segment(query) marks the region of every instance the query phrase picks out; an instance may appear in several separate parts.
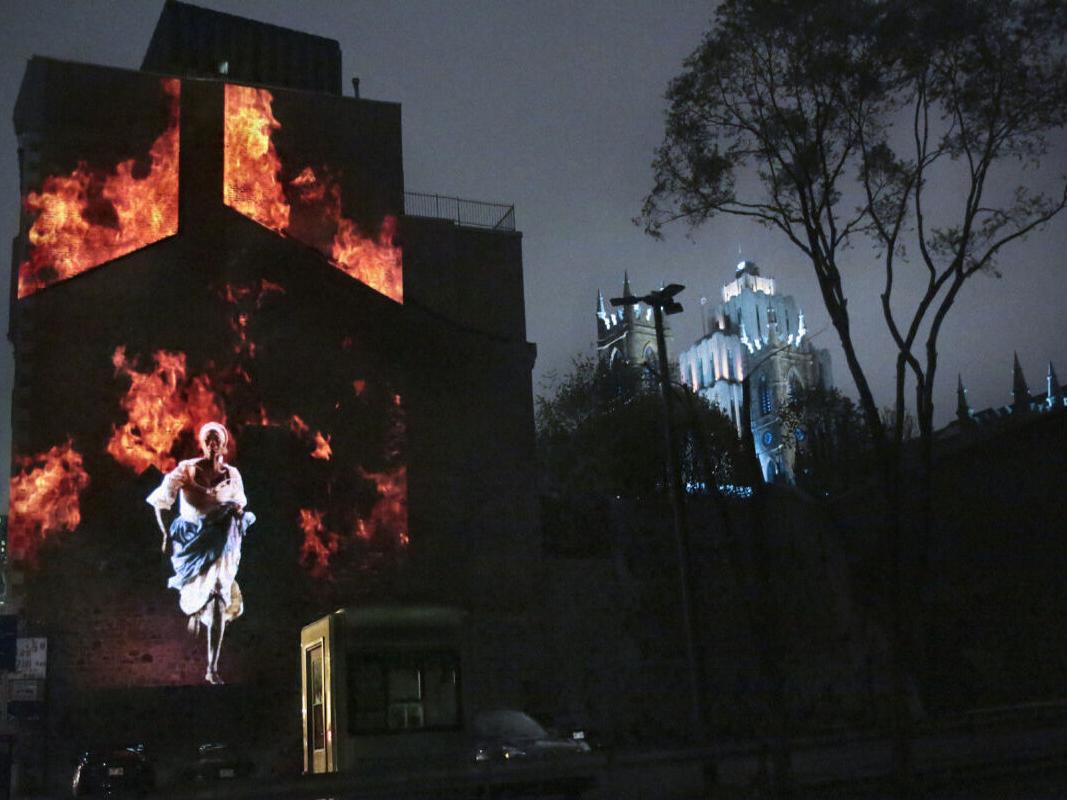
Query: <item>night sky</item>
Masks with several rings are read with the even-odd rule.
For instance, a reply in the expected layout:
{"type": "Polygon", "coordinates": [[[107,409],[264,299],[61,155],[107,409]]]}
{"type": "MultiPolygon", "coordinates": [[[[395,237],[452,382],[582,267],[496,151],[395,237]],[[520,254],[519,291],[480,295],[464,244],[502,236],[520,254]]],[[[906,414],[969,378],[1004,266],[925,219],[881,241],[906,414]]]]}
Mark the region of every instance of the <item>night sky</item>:
{"type": "MultiPolygon", "coordinates": [[[[835,383],[847,393],[855,394],[807,264],[780,235],[741,220],[724,217],[690,236],[683,225],[668,230],[666,242],[653,241],[631,222],[651,184],[650,161],[663,133],[664,89],[710,23],[713,3],[619,0],[608,2],[365,2],[204,0],[200,5],[340,40],[346,94],[353,76],[360,76],[362,97],[402,103],[406,187],[411,190],[514,204],[523,240],[528,338],[539,346],[533,383],[539,393],[548,372],[566,370],[573,356],[592,353],[595,336],[594,304],[598,287],[608,296],[620,293],[623,271],[628,269],[634,290],[642,293],[665,281],[683,283],[685,313],[672,318],[673,354],[700,336],[699,300],[704,295],[714,304],[742,254],[778,281],[779,292],[795,294],[818,346],[832,350],[835,383]]],[[[962,371],[973,409],[1010,402],[1012,351],[1017,350],[1032,391],[1043,390],[1048,360],[1055,361],[1062,381],[1067,382],[1067,314],[1063,313],[1067,216],[1005,253],[1002,278],[979,275],[965,287],[942,335],[936,418],[943,425],[954,414],[956,375],[962,371]]],[[[138,68],[163,3],[146,0],[42,0],[29,4],[6,1],[0,33],[0,106],[9,121],[0,130],[0,241],[11,242],[18,224],[17,146],[10,120],[26,60],[34,54],[125,68],[138,68]]],[[[872,253],[858,246],[846,252],[844,272],[857,345],[880,404],[891,403],[893,355],[877,303],[881,280],[872,253]]],[[[10,440],[11,349],[7,341],[0,350],[0,456],[6,463],[10,440]]],[[[1044,171],[1049,177],[1067,172],[1067,147],[1062,143],[1044,171]]],[[[0,326],[8,329],[7,271],[0,285],[0,326]]],[[[0,481],[0,507],[7,508],[7,481],[0,481]]]]}

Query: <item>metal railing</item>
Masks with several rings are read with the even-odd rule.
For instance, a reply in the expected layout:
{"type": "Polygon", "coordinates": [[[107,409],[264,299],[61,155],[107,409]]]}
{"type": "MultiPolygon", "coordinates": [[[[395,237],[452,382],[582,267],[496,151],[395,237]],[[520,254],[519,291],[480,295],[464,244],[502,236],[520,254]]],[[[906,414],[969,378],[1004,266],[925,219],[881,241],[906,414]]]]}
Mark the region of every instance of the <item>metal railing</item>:
{"type": "Polygon", "coordinates": [[[515,217],[514,206],[502,204],[463,199],[449,196],[412,192],[405,192],[404,204],[405,215],[449,220],[459,226],[481,228],[502,231],[515,231],[515,217]]]}

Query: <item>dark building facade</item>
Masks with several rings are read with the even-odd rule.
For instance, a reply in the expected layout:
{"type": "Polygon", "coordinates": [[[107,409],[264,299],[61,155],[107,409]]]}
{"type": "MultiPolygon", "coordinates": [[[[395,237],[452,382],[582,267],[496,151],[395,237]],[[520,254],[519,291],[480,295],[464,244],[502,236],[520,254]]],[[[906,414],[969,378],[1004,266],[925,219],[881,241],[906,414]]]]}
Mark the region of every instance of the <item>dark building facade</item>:
{"type": "MultiPolygon", "coordinates": [[[[141,72],[37,58],[28,63],[15,113],[24,213],[12,263],[13,463],[9,553],[24,580],[20,634],[48,639],[48,701],[43,728],[57,738],[50,757],[65,764],[72,749],[116,731],[158,745],[222,739],[251,742],[268,731],[281,763],[300,748],[299,665],[295,657],[301,625],[340,606],[388,602],[440,603],[468,612],[475,659],[465,675],[485,704],[517,705],[537,672],[522,655],[539,525],[534,494],[531,372],[536,351],[524,332],[521,233],[406,214],[399,105],[340,95],[340,54],[335,42],[168,1],[141,72]],[[240,507],[256,514],[236,549],[239,559],[209,595],[236,578],[217,676],[225,685],[205,682],[205,639],[170,583],[176,544],[163,542],[147,497],[200,453],[200,433],[209,421],[227,430],[226,479],[243,481],[240,507]]],[[[156,503],[163,517],[197,515],[173,495],[156,503]]]]}

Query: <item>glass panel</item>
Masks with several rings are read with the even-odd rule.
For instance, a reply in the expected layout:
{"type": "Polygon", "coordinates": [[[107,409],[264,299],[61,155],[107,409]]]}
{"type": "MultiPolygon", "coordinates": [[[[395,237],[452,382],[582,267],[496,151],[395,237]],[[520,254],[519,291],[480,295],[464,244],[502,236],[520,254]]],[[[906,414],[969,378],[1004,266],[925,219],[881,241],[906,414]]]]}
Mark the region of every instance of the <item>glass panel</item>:
{"type": "Polygon", "coordinates": [[[443,727],[458,725],[458,670],[453,666],[439,663],[426,666],[423,677],[425,724],[429,727],[443,727]]]}
{"type": "Polygon", "coordinates": [[[325,727],[324,702],[323,647],[319,645],[308,651],[308,665],[310,689],[311,721],[311,737],[313,750],[321,750],[325,748],[325,727]]]}
{"type": "Polygon", "coordinates": [[[420,671],[415,667],[404,666],[390,668],[388,685],[390,702],[403,701],[419,701],[422,697],[420,671]]]}
{"type": "Polygon", "coordinates": [[[388,679],[389,706],[388,717],[388,727],[393,730],[419,728],[423,727],[423,713],[421,701],[422,691],[420,670],[415,667],[406,665],[390,667],[388,679]]]}
{"type": "Polygon", "coordinates": [[[459,688],[460,674],[458,657],[452,652],[393,652],[362,655],[350,652],[348,664],[349,725],[351,733],[416,730],[426,727],[441,728],[459,727],[461,714],[459,688]]]}
{"type": "Polygon", "coordinates": [[[385,671],[380,663],[362,661],[354,664],[349,674],[350,718],[350,726],[353,731],[381,730],[386,727],[386,690],[385,671]]]}
{"type": "Polygon", "coordinates": [[[319,704],[312,707],[312,749],[317,751],[325,749],[325,730],[324,709],[323,705],[319,704]]]}
{"type": "Polygon", "coordinates": [[[388,729],[393,730],[419,729],[424,727],[424,721],[422,704],[418,702],[398,702],[390,704],[388,714],[388,729]]]}

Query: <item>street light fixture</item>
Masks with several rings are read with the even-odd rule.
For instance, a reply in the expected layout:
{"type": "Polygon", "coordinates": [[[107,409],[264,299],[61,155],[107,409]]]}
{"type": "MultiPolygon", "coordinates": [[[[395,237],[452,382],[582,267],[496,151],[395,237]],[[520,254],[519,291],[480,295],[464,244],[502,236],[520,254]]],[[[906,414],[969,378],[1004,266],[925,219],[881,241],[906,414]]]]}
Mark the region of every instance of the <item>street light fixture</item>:
{"type": "Polygon", "coordinates": [[[702,670],[696,652],[696,639],[693,624],[693,612],[690,550],[679,459],[675,445],[674,423],[669,371],[663,321],[664,314],[671,315],[681,312],[684,307],[674,299],[686,287],[673,283],[640,297],[630,295],[609,299],[613,307],[644,303],[653,309],[657,342],[658,361],[657,370],[664,403],[664,422],[670,478],[673,518],[679,568],[681,607],[691,694],[691,732],[696,743],[704,744],[704,727],[702,670]]]}

